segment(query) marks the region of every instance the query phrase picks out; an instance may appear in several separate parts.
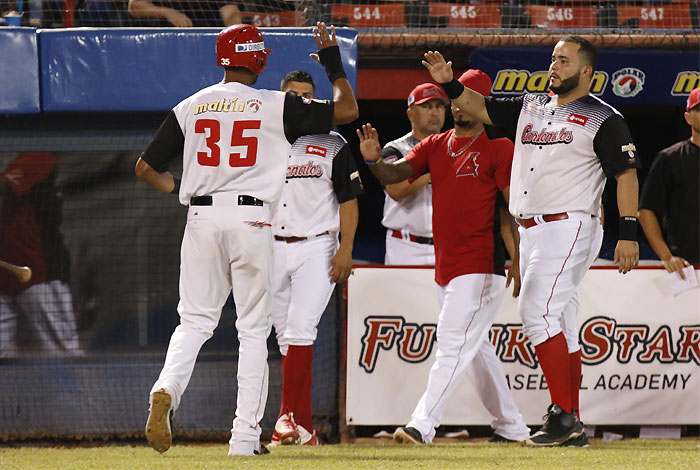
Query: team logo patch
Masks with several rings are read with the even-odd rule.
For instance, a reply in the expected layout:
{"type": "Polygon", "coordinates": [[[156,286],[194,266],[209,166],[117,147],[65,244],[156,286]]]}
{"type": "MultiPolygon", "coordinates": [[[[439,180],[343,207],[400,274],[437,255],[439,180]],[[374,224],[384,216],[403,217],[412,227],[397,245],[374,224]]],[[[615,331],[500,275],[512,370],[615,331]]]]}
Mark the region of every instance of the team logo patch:
{"type": "Polygon", "coordinates": [[[306,154],[314,155],[318,156],[323,157],[325,158],[327,154],[327,149],[325,148],[313,145],[307,145],[306,148],[306,154]]]}
{"type": "Polygon", "coordinates": [[[398,160],[399,158],[399,157],[395,155],[391,155],[382,159],[383,162],[389,164],[387,163],[392,163],[398,160]]]}
{"type": "Polygon", "coordinates": [[[636,96],[642,91],[645,80],[645,73],[637,68],[628,67],[617,71],[612,76],[612,89],[614,94],[623,98],[628,98],[636,96]]]}
{"type": "Polygon", "coordinates": [[[249,99],[246,103],[246,107],[248,111],[252,113],[256,113],[259,112],[262,106],[262,102],[260,100],[256,99],[249,99]]]}
{"type": "Polygon", "coordinates": [[[471,176],[478,179],[478,171],[479,165],[477,162],[477,158],[480,152],[470,152],[467,156],[458,170],[456,176],[471,176]]]}
{"type": "Polygon", "coordinates": [[[251,43],[235,44],[235,52],[252,52],[261,51],[265,49],[264,42],[258,42],[256,43],[251,43]]]}
{"type": "Polygon", "coordinates": [[[304,97],[302,97],[302,101],[303,103],[308,105],[309,104],[312,102],[312,99],[304,97]]]}
{"type": "Polygon", "coordinates": [[[571,143],[574,139],[573,132],[564,127],[558,130],[551,130],[544,128],[538,131],[533,129],[533,123],[529,123],[524,127],[520,141],[524,144],[541,145],[550,145],[562,143],[567,144],[571,143]]]}
{"type": "Polygon", "coordinates": [[[323,168],[319,165],[315,165],[313,161],[309,161],[304,165],[292,165],[288,166],[287,170],[286,179],[301,178],[319,178],[323,176],[323,168]]]}
{"type": "Polygon", "coordinates": [[[589,117],[573,113],[568,116],[567,121],[573,123],[583,126],[585,126],[586,122],[587,122],[588,118],[589,117]]]}
{"type": "Polygon", "coordinates": [[[628,162],[633,165],[636,161],[635,153],[634,152],[636,151],[636,147],[633,143],[629,143],[629,144],[621,146],[621,151],[623,152],[627,152],[629,157],[628,162]]]}

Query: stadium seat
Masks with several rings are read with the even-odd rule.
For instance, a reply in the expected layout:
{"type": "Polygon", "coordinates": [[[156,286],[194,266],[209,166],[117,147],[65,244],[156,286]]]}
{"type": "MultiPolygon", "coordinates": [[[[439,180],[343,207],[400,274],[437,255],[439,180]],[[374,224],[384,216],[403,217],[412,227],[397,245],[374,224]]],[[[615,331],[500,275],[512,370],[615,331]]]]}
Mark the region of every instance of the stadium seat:
{"type": "Polygon", "coordinates": [[[499,28],[501,25],[501,8],[499,4],[477,4],[471,5],[430,2],[430,16],[435,17],[448,17],[448,27],[459,28],[499,28]]]}
{"type": "Polygon", "coordinates": [[[682,29],[687,30],[692,29],[692,25],[689,5],[677,3],[675,4],[643,6],[618,6],[618,18],[621,24],[625,24],[636,23],[636,27],[643,29],[682,29]],[[632,19],[636,19],[636,21],[629,21],[632,19]]]}
{"type": "Polygon", "coordinates": [[[597,24],[594,5],[563,6],[531,5],[524,6],[532,18],[532,27],[544,28],[565,29],[595,28],[597,24]]]}
{"type": "Polygon", "coordinates": [[[257,27],[290,27],[297,26],[296,17],[297,13],[294,11],[272,11],[270,12],[243,12],[242,19],[243,23],[251,24],[257,27]]]}
{"type": "Polygon", "coordinates": [[[393,27],[398,28],[407,26],[403,3],[390,3],[386,4],[366,5],[333,5],[331,8],[331,14],[334,18],[347,19],[349,27],[366,28],[370,28],[393,27]]]}

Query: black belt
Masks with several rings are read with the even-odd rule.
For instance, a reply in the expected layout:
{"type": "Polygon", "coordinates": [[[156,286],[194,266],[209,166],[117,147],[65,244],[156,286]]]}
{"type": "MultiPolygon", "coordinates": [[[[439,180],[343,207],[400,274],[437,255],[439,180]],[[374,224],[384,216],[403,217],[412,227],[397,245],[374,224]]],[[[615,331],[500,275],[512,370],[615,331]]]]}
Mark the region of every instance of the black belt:
{"type": "MultiPolygon", "coordinates": [[[[247,195],[238,195],[238,205],[255,206],[263,206],[263,201],[251,196],[247,195]]],[[[195,206],[211,206],[213,203],[213,197],[209,195],[210,196],[193,196],[190,201],[190,205],[195,206]]]]}
{"type": "MultiPolygon", "coordinates": [[[[409,240],[416,243],[420,244],[424,244],[433,245],[433,237],[428,237],[418,236],[413,234],[409,234],[409,240]]],[[[392,237],[396,238],[403,239],[403,235],[402,235],[401,231],[392,229],[392,237]]]]}

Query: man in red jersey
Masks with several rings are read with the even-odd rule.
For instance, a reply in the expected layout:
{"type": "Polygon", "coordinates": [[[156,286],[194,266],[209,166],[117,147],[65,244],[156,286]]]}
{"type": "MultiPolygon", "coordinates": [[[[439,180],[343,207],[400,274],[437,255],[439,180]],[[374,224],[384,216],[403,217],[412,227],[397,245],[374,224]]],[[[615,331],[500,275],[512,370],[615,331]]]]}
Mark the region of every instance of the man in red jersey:
{"type": "MultiPolygon", "coordinates": [[[[437,330],[437,356],[430,372],[427,388],[415,409],[407,426],[398,428],[394,434],[395,441],[407,443],[430,443],[440,422],[446,403],[465,373],[470,377],[484,405],[495,418],[493,442],[523,441],[529,436],[529,431],[512,397],[494,347],[487,337],[506,287],[514,280],[514,296],[518,296],[520,285],[517,253],[513,255],[514,263],[508,271],[508,283],[505,277],[503,248],[498,239],[500,232],[497,204],[499,192],[508,201],[513,144],[505,139],[489,140],[484,131],[484,127],[453,106],[455,129],[441,134],[429,136],[416,145],[404,159],[391,163],[382,162],[377,131],[368,123],[358,130],[362,155],[376,177],[384,184],[392,184],[430,172],[433,189],[433,232],[436,260],[436,279],[441,307],[437,330]]],[[[459,80],[484,95],[489,95],[492,80],[480,70],[468,70],[459,80]]],[[[517,234],[512,217],[509,223],[516,238],[517,234]]]]}

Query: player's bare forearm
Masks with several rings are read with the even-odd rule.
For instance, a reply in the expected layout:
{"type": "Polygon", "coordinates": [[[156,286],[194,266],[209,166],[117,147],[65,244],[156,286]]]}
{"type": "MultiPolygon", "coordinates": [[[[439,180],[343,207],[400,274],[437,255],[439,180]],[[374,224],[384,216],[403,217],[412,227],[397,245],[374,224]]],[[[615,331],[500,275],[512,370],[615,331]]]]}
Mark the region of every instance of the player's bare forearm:
{"type": "Polygon", "coordinates": [[[359,117],[359,109],[351,86],[349,82],[346,78],[339,78],[333,82],[334,101],[333,124],[338,125],[347,124],[355,120],[359,117]]]}
{"type": "MultiPolygon", "coordinates": [[[[638,183],[636,169],[628,169],[616,176],[618,185],[617,192],[617,200],[619,212],[621,217],[636,217],[638,210],[638,183]]],[[[625,274],[638,265],[639,259],[639,244],[635,241],[626,239],[622,239],[618,241],[614,254],[614,262],[618,263],[618,271],[625,274]]]]}
{"type": "Polygon", "coordinates": [[[395,201],[399,201],[409,196],[411,196],[417,193],[426,186],[430,181],[430,174],[426,173],[415,180],[413,182],[405,181],[398,183],[386,185],[385,189],[388,195],[395,201]]]}
{"type": "Polygon", "coordinates": [[[640,209],[639,214],[639,221],[643,229],[644,233],[652,248],[657,255],[668,272],[678,272],[683,280],[685,277],[682,271],[685,267],[691,265],[688,261],[680,257],[674,256],[671,252],[663,237],[662,231],[655,213],[647,209],[640,209]]]}
{"type": "Polygon", "coordinates": [[[339,214],[340,224],[340,233],[341,239],[339,248],[337,252],[331,260],[331,280],[336,283],[345,281],[351,273],[352,267],[352,252],[354,240],[359,218],[359,211],[356,198],[340,204],[339,214]]]}
{"type": "MultiPolygon", "coordinates": [[[[458,96],[450,96],[454,105],[462,111],[468,114],[474,120],[490,125],[492,124],[485,106],[485,101],[483,96],[479,93],[463,86],[463,92],[458,96]]],[[[439,51],[428,51],[424,56],[422,63],[431,74],[432,78],[440,84],[446,84],[452,81],[454,78],[451,61],[447,62],[439,51]]]]}
{"type": "Polygon", "coordinates": [[[357,129],[357,134],[360,141],[360,151],[365,161],[369,166],[374,176],[384,185],[399,183],[413,176],[413,170],[411,164],[405,159],[390,163],[383,162],[381,158],[381,148],[379,141],[378,133],[372,125],[368,123],[357,129]]]}
{"type": "Polygon", "coordinates": [[[167,172],[159,173],[143,160],[140,157],[136,164],[135,171],[136,176],[159,192],[168,193],[172,192],[175,186],[174,178],[171,173],[167,172]]]}

